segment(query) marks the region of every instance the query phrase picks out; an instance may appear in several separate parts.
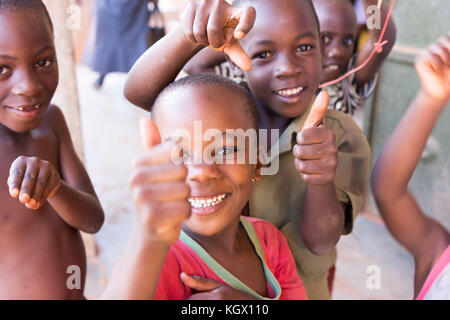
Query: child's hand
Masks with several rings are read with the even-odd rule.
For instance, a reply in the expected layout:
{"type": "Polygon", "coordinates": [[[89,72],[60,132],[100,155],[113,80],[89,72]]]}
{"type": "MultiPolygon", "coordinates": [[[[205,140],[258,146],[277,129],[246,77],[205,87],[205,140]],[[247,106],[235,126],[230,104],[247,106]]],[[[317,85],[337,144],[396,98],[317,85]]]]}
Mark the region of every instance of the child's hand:
{"type": "Polygon", "coordinates": [[[28,157],[20,156],[11,165],[9,177],[7,181],[9,188],[10,195],[14,198],[18,198],[28,209],[37,210],[50,198],[54,195],[61,185],[60,175],[50,162],[34,157],[28,157]]]}
{"type": "Polygon", "coordinates": [[[181,15],[181,21],[185,35],[190,41],[211,47],[212,49],[223,52],[228,55],[233,62],[244,71],[249,71],[252,66],[251,60],[239,44],[238,40],[242,39],[252,28],[256,17],[256,10],[252,7],[248,7],[244,9],[233,7],[223,0],[204,0],[200,2],[195,2],[191,1],[181,15]]]}
{"type": "Polygon", "coordinates": [[[159,132],[152,120],[144,118],[141,122],[141,133],[144,141],[145,155],[135,162],[132,169],[131,188],[138,213],[138,224],[144,238],[153,241],[170,245],[177,240],[181,229],[181,224],[190,217],[191,209],[188,199],[191,191],[185,181],[187,174],[187,169],[183,164],[179,165],[172,162],[172,153],[177,144],[173,142],[161,143],[159,132]]]}
{"type": "Polygon", "coordinates": [[[323,90],[317,98],[301,132],[297,134],[297,143],[293,149],[295,160],[295,166],[300,173],[303,180],[307,183],[313,185],[325,185],[334,182],[335,176],[335,172],[337,165],[337,148],[334,133],[321,124],[325,115],[328,105],[329,95],[323,90]]]}
{"type": "Polygon", "coordinates": [[[188,300],[255,300],[254,297],[244,292],[239,291],[226,285],[213,280],[203,278],[196,276],[190,276],[183,272],[180,274],[180,278],[186,286],[187,286],[194,290],[192,291],[199,292],[192,295],[188,300]]]}
{"type": "Polygon", "coordinates": [[[446,101],[450,99],[450,33],[440,39],[429,47],[416,61],[416,69],[420,78],[422,87],[429,96],[437,100],[446,101]]]}

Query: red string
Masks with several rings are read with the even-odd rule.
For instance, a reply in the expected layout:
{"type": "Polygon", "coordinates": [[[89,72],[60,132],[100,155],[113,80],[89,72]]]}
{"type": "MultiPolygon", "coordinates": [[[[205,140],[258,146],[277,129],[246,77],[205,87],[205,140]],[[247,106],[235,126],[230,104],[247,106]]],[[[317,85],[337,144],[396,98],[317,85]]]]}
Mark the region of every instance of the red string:
{"type": "Polygon", "coordinates": [[[379,41],[374,44],[374,48],[368,58],[361,65],[356,68],[352,69],[342,76],[334,80],[324,83],[319,86],[319,88],[322,88],[339,82],[356,72],[357,72],[366,66],[370,61],[376,52],[377,53],[381,53],[383,49],[383,46],[388,43],[388,40],[386,40],[382,41],[389,22],[393,9],[395,1],[396,0],[392,0],[390,8],[383,28],[379,38],[378,40],[379,41]]]}

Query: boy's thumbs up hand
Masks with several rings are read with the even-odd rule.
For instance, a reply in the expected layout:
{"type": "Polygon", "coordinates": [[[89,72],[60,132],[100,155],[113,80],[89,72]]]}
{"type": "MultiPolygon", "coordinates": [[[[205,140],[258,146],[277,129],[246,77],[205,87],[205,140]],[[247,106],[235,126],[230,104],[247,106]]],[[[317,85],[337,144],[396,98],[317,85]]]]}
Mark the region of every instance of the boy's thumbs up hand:
{"type": "Polygon", "coordinates": [[[200,2],[191,2],[186,8],[180,17],[186,38],[193,42],[208,46],[217,51],[223,52],[230,57],[231,61],[244,71],[249,71],[252,67],[251,60],[240,45],[238,40],[242,39],[253,27],[256,17],[256,12],[253,7],[241,8],[237,8],[233,7],[223,0],[204,0],[200,2]]]}
{"type": "Polygon", "coordinates": [[[188,199],[191,190],[186,183],[187,170],[184,164],[176,164],[173,160],[174,149],[179,148],[175,142],[167,142],[161,143],[161,137],[155,123],[150,119],[145,119],[140,122],[141,131],[145,154],[133,164],[130,185],[137,211],[138,229],[142,239],[167,245],[171,244],[178,239],[182,223],[190,217],[191,209],[188,199]]]}
{"type": "Polygon", "coordinates": [[[327,93],[322,91],[316,99],[310,113],[307,118],[301,132],[297,134],[297,142],[293,149],[295,160],[295,165],[303,180],[307,183],[313,185],[324,185],[334,183],[335,173],[337,165],[337,157],[338,153],[336,145],[336,141],[334,133],[325,126],[323,122],[325,116],[329,98],[327,93]]]}
{"type": "Polygon", "coordinates": [[[322,123],[325,116],[329,101],[329,96],[327,92],[325,91],[321,91],[317,97],[306,120],[304,124],[303,129],[314,127],[316,127],[322,123]]]}

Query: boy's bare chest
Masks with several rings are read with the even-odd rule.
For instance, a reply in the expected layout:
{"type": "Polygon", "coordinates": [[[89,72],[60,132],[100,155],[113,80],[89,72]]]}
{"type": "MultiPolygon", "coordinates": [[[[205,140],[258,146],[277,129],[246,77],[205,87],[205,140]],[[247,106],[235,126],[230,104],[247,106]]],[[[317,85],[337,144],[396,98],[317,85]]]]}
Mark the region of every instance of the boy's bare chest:
{"type": "Polygon", "coordinates": [[[21,137],[4,137],[0,136],[0,154],[2,155],[0,158],[0,177],[3,178],[5,174],[8,175],[12,163],[20,156],[31,157],[36,157],[51,162],[54,167],[59,169],[58,156],[59,150],[57,137],[51,129],[43,129],[41,130],[36,130],[28,135],[21,137]]]}
{"type": "Polygon", "coordinates": [[[36,157],[51,162],[55,168],[59,169],[58,158],[58,143],[57,138],[51,130],[42,130],[34,132],[27,137],[18,139],[10,137],[6,137],[0,136],[0,200],[2,204],[0,208],[0,221],[1,219],[0,230],[8,225],[25,222],[20,219],[12,219],[22,216],[12,213],[25,212],[29,212],[17,199],[14,199],[10,196],[7,181],[9,177],[11,165],[19,156],[32,157],[36,157]]]}

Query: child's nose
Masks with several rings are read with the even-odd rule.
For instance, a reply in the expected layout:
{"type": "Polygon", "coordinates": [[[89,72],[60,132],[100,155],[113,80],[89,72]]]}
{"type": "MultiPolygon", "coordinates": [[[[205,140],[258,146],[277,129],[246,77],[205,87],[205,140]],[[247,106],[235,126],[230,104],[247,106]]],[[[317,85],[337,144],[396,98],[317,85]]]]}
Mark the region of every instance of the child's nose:
{"type": "Polygon", "coordinates": [[[41,91],[43,87],[42,83],[37,79],[37,77],[30,72],[23,72],[17,74],[17,80],[12,90],[13,94],[31,97],[38,95],[41,91]]]}
{"type": "Polygon", "coordinates": [[[334,58],[342,56],[342,50],[336,45],[332,45],[334,46],[329,46],[326,55],[330,58],[334,58]]]}
{"type": "Polygon", "coordinates": [[[278,77],[291,77],[301,73],[301,67],[297,62],[295,57],[289,54],[280,54],[278,55],[277,64],[275,70],[275,76],[278,77]]]}
{"type": "Polygon", "coordinates": [[[215,164],[193,164],[189,165],[186,165],[188,170],[187,180],[194,182],[203,183],[213,182],[214,181],[220,179],[221,175],[220,172],[215,164]]]}

